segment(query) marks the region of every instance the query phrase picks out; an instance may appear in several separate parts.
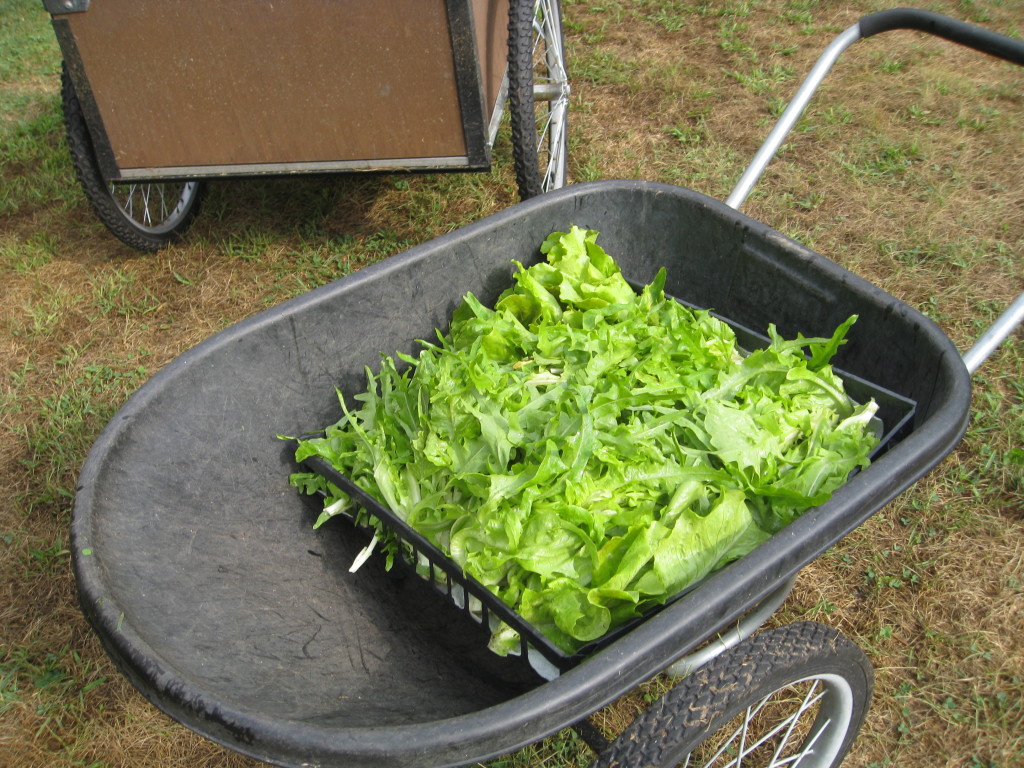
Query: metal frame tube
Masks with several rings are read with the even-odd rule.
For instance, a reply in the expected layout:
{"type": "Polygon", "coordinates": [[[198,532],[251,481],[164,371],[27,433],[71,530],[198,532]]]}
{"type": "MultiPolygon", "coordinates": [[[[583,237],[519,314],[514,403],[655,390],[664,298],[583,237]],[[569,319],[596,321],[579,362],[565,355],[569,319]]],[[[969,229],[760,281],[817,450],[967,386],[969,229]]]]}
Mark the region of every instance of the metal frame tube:
{"type": "Polygon", "coordinates": [[[801,115],[812,97],[840,55],[861,37],[859,24],[854,24],[834,39],[821,55],[777,123],[756,154],[727,199],[726,204],[735,209],[739,209],[801,115]]]}
{"type": "MultiPolygon", "coordinates": [[[[726,200],[726,204],[738,211],[777,152],[840,55],[856,41],[883,31],[903,28],[904,18],[898,14],[890,27],[880,23],[891,18],[888,13],[883,12],[877,25],[870,25],[866,33],[859,22],[849,27],[836,37],[820,56],[726,200]]],[[[923,12],[909,11],[910,21],[921,21],[920,16],[931,24],[915,28],[1007,59],[1020,64],[1024,57],[1017,42],[982,30],[977,31],[961,23],[923,12]],[[937,20],[951,26],[955,35],[944,27],[933,29],[937,20]],[[974,39],[979,36],[988,44],[983,47],[974,39]],[[996,52],[988,50],[996,45],[996,52]]],[[[964,363],[971,375],[1024,321],[1024,293],[1021,293],[997,321],[983,334],[969,351],[963,354],[964,363]]]]}
{"type": "Polygon", "coordinates": [[[1016,328],[1024,322],[1024,293],[1021,293],[1005,312],[996,321],[977,341],[968,352],[963,354],[963,360],[969,372],[972,376],[985,360],[1013,333],[1016,328]]]}
{"type": "MultiPolygon", "coordinates": [[[[864,34],[859,21],[839,34],[819,57],[798,90],[740,178],[725,203],[738,211],[796,123],[841,54],[854,43],[889,27],[871,28],[864,34]]],[[[679,659],[666,670],[673,676],[685,676],[741,642],[756,631],[783,603],[792,589],[795,581],[795,577],[782,585],[732,629],[709,642],[702,648],[679,659]]],[[[973,374],[990,354],[1024,322],[1024,293],[1022,293],[962,358],[969,373],[973,374]]]]}
{"type": "Polygon", "coordinates": [[[741,619],[731,630],[724,632],[697,650],[678,659],[666,669],[667,674],[676,677],[683,677],[692,673],[726,651],[731,649],[753,634],[778,610],[788,597],[795,585],[796,575],[785,581],[753,610],[741,619]]]}

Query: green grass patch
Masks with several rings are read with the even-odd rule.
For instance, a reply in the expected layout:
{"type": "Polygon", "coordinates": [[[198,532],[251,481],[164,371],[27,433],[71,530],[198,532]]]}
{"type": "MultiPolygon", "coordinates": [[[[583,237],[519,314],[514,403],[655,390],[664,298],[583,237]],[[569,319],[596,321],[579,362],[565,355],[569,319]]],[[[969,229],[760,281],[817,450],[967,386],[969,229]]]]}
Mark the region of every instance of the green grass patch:
{"type": "MultiPolygon", "coordinates": [[[[158,254],[136,254],[120,244],[98,223],[76,181],[64,137],[59,88],[60,54],[48,16],[38,0],[0,0],[0,511],[0,613],[0,716],[3,751],[12,765],[254,768],[254,763],[190,734],[130,695],[79,617],[70,565],[68,525],[81,466],[96,439],[131,393],[178,354],[231,323],[506,208],[517,201],[507,123],[499,130],[490,173],[343,175],[214,181],[193,227],[182,242],[158,254]]],[[[903,31],[861,42],[841,59],[743,209],[926,313],[964,350],[1024,287],[1020,110],[1024,70],[903,31]]],[[[974,377],[971,419],[963,440],[943,462],[807,569],[775,622],[812,618],[840,628],[868,652],[877,670],[876,699],[847,766],[882,768],[1016,766],[1024,749],[1024,672],[1018,646],[1024,594],[1019,545],[1024,528],[1024,352],[1019,332],[974,377]]],[[[571,182],[635,177],[672,183],[724,199],[817,54],[846,26],[881,7],[868,0],[842,4],[795,0],[567,0],[562,5],[572,93],[569,124],[571,182]]],[[[573,732],[567,731],[486,764],[487,768],[575,768],[590,765],[592,754],[573,732]]],[[[1020,4],[1006,0],[933,0],[927,8],[1021,38],[1020,4]]],[[[668,688],[660,677],[593,716],[610,736],[668,688]]]]}

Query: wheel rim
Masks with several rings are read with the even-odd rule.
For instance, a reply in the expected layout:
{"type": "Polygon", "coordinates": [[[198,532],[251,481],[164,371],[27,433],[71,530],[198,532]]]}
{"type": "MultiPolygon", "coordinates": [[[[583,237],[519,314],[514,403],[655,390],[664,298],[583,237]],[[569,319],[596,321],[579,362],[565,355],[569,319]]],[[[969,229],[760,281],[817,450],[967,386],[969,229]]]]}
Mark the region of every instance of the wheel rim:
{"type": "Polygon", "coordinates": [[[536,116],[537,140],[537,151],[541,174],[541,188],[545,192],[562,187],[565,183],[567,151],[567,133],[566,128],[570,89],[566,70],[560,16],[557,0],[537,0],[535,7],[533,25],[534,101],[536,116]]]}
{"type": "Polygon", "coordinates": [[[171,231],[183,221],[188,215],[198,190],[198,182],[194,181],[161,183],[125,183],[109,185],[110,194],[122,215],[135,227],[144,232],[157,235],[171,231]]]}
{"type": "Polygon", "coordinates": [[[727,724],[682,762],[683,768],[799,768],[824,768],[831,766],[841,751],[853,716],[854,694],[849,682],[839,675],[821,674],[787,684],[748,708],[727,724]]]}

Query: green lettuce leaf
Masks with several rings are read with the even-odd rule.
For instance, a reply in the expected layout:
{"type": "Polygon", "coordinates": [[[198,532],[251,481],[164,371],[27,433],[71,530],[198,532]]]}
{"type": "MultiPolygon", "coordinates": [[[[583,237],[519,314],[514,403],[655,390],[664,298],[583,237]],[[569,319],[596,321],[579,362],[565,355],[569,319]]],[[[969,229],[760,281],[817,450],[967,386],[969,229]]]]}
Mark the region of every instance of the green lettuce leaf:
{"type": "MultiPolygon", "coordinates": [[[[664,295],[665,270],[637,294],[597,241],[597,233],[575,227],[548,237],[540,248],[547,260],[528,268],[518,265],[513,283],[489,309],[470,294],[455,312],[448,332],[423,345],[419,356],[382,357],[378,373],[367,371],[367,389],[349,404],[341,400],[342,417],[319,438],[301,441],[295,458],[320,455],[404,519],[565,651],[571,652],[658,605],[751,550],[808,509],[824,502],[867,458],[877,441],[870,423],[876,406],[852,403],[829,363],[856,317],[842,324],[832,337],[784,339],[771,327],[768,347],[743,354],[729,326],[706,311],[692,310],[664,295]]],[[[305,493],[324,492],[326,506],[318,524],[341,512],[380,527],[336,488],[310,473],[295,473],[291,482],[305,493]]],[[[513,630],[495,625],[490,647],[501,654],[519,649],[513,630]]],[[[378,539],[389,560],[398,553],[384,530],[378,539]]]]}

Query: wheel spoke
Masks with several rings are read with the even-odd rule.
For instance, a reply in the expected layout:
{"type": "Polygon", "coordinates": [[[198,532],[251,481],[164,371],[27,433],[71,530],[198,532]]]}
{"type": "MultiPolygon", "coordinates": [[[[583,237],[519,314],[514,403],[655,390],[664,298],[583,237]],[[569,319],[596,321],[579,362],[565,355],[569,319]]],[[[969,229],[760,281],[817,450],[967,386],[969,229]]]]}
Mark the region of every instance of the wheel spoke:
{"type": "Polygon", "coordinates": [[[165,185],[159,185],[157,189],[160,200],[160,221],[166,218],[169,212],[167,202],[165,185]]]}
{"type": "MultiPolygon", "coordinates": [[[[769,766],[783,766],[793,761],[802,759],[811,745],[807,744],[800,754],[788,758],[780,759],[793,733],[795,727],[805,713],[823,696],[824,692],[811,698],[813,692],[817,685],[817,680],[805,697],[797,711],[792,714],[766,733],[746,750],[741,752],[740,758],[751,753],[764,744],[768,742],[785,729],[785,734],[781,739],[769,766]]],[[[737,760],[736,766],[739,768],[740,764],[737,760]]]]}
{"type": "MultiPolygon", "coordinates": [[[[814,753],[813,747],[819,739],[826,731],[831,723],[831,719],[826,719],[812,736],[807,741],[802,750],[798,753],[789,758],[788,762],[791,762],[794,768],[800,764],[805,757],[814,753]]],[[[777,765],[783,765],[784,761],[779,761],[777,765]]]]}
{"type": "Polygon", "coordinates": [[[196,188],[196,182],[168,182],[164,183],[144,183],[112,184],[108,186],[111,197],[125,217],[136,226],[143,230],[162,231],[177,225],[178,222],[187,212],[196,188]]]}
{"type": "MultiPolygon", "coordinates": [[[[791,719],[785,735],[781,740],[773,757],[774,765],[787,745],[795,727],[801,716],[818,702],[826,693],[825,688],[816,694],[820,681],[815,679],[809,688],[797,713],[791,719]]],[[[796,763],[803,759],[819,736],[823,729],[819,730],[796,758],[796,763]]]]}
{"type": "MultiPolygon", "coordinates": [[[[813,747],[830,723],[829,718],[821,723],[815,733],[807,739],[798,753],[783,756],[797,725],[806,713],[813,708],[827,693],[826,689],[819,689],[820,681],[815,679],[795,711],[762,735],[751,742],[754,720],[779,692],[764,698],[744,712],[742,722],[704,764],[705,768],[718,764],[718,760],[735,748],[735,755],[719,768],[743,768],[744,760],[782,733],[768,766],[774,768],[785,766],[798,766],[805,757],[813,753],[813,747]]],[[[689,755],[684,766],[689,766],[689,755]]]]}
{"type": "Polygon", "coordinates": [[[748,707],[744,714],[743,723],[726,739],[715,753],[705,764],[705,768],[714,765],[718,759],[726,753],[735,742],[740,737],[740,747],[737,751],[737,757],[722,768],[732,768],[740,765],[740,762],[745,755],[744,746],[745,737],[752,719],[765,705],[772,697],[768,696],[761,700],[756,706],[748,707]]]}
{"type": "Polygon", "coordinates": [[[537,150],[541,163],[542,174],[541,185],[545,191],[559,187],[565,182],[562,175],[565,147],[564,125],[568,98],[567,78],[564,70],[560,35],[555,14],[547,0],[539,0],[535,7],[535,13],[533,22],[534,36],[532,55],[534,63],[534,93],[535,107],[538,111],[537,120],[537,150]],[[546,110],[540,107],[541,102],[546,102],[546,110]]]}
{"type": "Polygon", "coordinates": [[[152,185],[142,185],[142,222],[148,226],[152,226],[152,214],[150,206],[150,198],[152,191],[152,185]]]}
{"type": "Polygon", "coordinates": [[[539,153],[545,145],[549,141],[550,137],[548,133],[552,122],[552,114],[549,110],[543,117],[539,118],[537,129],[538,134],[537,149],[539,153]]]}
{"type": "Polygon", "coordinates": [[[127,194],[125,202],[123,206],[129,218],[134,219],[134,202],[135,184],[128,186],[127,194]]]}

